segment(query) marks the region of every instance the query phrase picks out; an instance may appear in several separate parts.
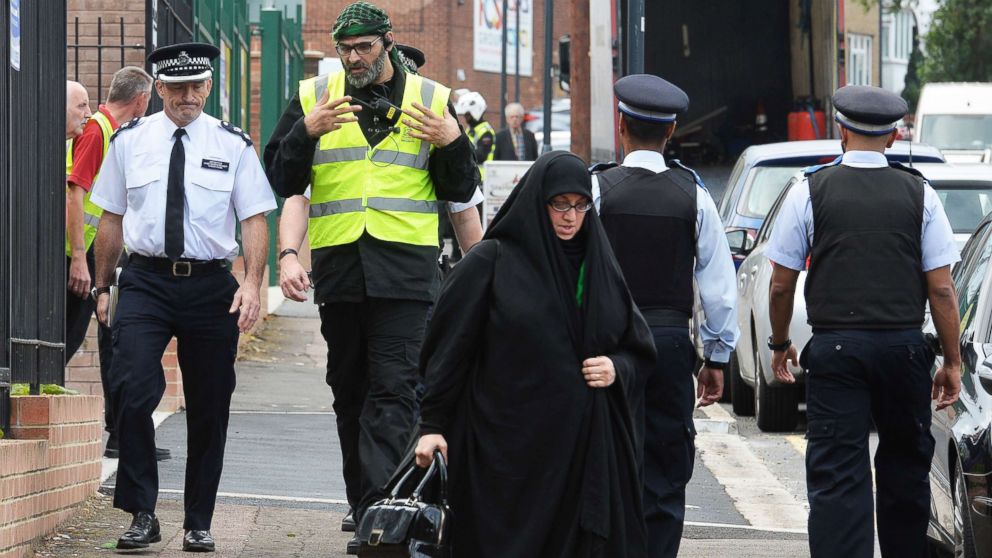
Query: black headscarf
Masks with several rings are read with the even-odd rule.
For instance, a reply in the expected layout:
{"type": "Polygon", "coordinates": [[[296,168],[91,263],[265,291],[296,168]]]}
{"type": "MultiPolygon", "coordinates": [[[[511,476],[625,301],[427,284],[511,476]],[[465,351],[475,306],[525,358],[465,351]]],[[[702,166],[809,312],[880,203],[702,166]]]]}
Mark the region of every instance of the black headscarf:
{"type": "Polygon", "coordinates": [[[599,355],[615,345],[617,332],[623,332],[633,308],[625,308],[629,296],[620,270],[596,211],[587,212],[580,230],[571,241],[562,241],[555,233],[548,214],[547,203],[554,196],[565,193],[577,193],[592,199],[590,175],[582,159],[570,153],[558,151],[543,155],[532,165],[496,215],[484,238],[499,240],[502,254],[523,260],[516,275],[520,285],[503,285],[504,288],[520,288],[522,293],[560,298],[577,352],[581,359],[599,355]],[[585,263],[582,313],[576,300],[578,270],[574,262],[585,263]]]}

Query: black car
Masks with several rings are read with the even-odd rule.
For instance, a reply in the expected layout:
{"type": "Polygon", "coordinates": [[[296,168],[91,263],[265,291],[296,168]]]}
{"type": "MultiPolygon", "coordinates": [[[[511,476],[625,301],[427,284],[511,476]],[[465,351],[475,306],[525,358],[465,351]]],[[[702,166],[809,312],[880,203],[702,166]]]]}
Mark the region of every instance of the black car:
{"type": "MultiPolygon", "coordinates": [[[[992,426],[992,280],[992,214],[984,218],[962,251],[962,261],[953,269],[953,279],[958,296],[961,325],[962,382],[960,398],[953,406],[933,414],[931,432],[935,440],[935,451],[930,473],[931,497],[931,516],[928,532],[935,554],[969,558],[992,555],[992,426]]],[[[931,322],[923,327],[927,338],[939,353],[935,330],[931,322]]],[[[936,372],[941,362],[939,354],[932,373],[936,372]]]]}

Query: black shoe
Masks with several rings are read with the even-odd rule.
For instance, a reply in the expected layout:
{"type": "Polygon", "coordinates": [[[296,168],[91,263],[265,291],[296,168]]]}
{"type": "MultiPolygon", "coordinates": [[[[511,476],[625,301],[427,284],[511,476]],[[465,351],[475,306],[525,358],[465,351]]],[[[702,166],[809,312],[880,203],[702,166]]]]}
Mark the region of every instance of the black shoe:
{"type": "Polygon", "coordinates": [[[361,544],[357,535],[356,535],[347,543],[346,554],[349,555],[358,555],[360,548],[361,544]]]}
{"type": "Polygon", "coordinates": [[[184,536],[182,550],[188,552],[215,552],[215,544],[213,538],[208,530],[187,530],[184,536]]]}
{"type": "Polygon", "coordinates": [[[104,454],[104,457],[108,458],[115,459],[119,458],[119,448],[117,436],[114,433],[109,436],[104,454]]]}
{"type": "Polygon", "coordinates": [[[153,514],[144,512],[137,512],[134,516],[131,526],[118,540],[116,548],[125,550],[130,549],[139,549],[146,548],[152,543],[160,542],[161,538],[160,527],[158,519],[153,514]]]}
{"type": "Polygon", "coordinates": [[[347,515],[342,519],[341,524],[341,532],[356,532],[356,525],[353,513],[352,511],[349,511],[347,515]]]}

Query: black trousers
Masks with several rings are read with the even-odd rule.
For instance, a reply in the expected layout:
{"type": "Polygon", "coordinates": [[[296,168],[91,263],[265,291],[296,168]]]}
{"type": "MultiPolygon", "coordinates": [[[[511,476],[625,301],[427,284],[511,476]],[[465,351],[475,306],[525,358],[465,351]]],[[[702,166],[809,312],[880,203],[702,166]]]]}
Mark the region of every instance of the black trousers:
{"type": "Polygon", "coordinates": [[[651,326],[658,355],[655,367],[647,380],[645,394],[644,471],[644,510],[648,536],[648,555],[654,558],[675,558],[679,550],[685,513],[685,488],[691,477],[694,464],[694,430],[692,419],[694,396],[692,376],[695,362],[695,351],[686,327],[651,326]]]}
{"type": "MultiPolygon", "coordinates": [[[[89,324],[96,307],[96,303],[88,293],[83,299],[66,289],[66,337],[65,360],[66,365],[70,361],[84,341],[89,324]]],[[[111,392],[110,387],[112,382],[109,376],[111,368],[113,353],[113,343],[111,329],[98,322],[98,346],[102,389],[105,403],[105,430],[114,436],[114,396],[111,392]]],[[[86,259],[91,281],[95,281],[95,264],[92,246],[86,255],[86,259]]],[[[68,281],[71,258],[67,257],[66,276],[68,281]]]]}
{"type": "Polygon", "coordinates": [[[117,423],[120,445],[120,458],[114,500],[114,506],[130,513],[154,511],[159,487],[152,414],[164,394],[165,382],[161,361],[165,348],[174,335],[177,340],[177,354],[182,373],[185,394],[188,448],[185,482],[185,529],[198,530],[210,529],[223,463],[231,398],[236,382],[234,365],[238,343],[237,314],[227,313],[239,284],[229,272],[221,270],[183,278],[141,267],[132,262],[121,275],[119,304],[113,326],[115,355],[112,374],[118,399],[117,423]]]}
{"type": "Polygon", "coordinates": [[[332,388],[338,433],[342,450],[344,479],[349,503],[359,516],[366,507],[384,495],[384,488],[395,472],[414,434],[417,409],[418,360],[430,306],[428,302],[392,299],[368,298],[360,303],[328,303],[320,307],[321,332],[328,345],[327,382],[332,388]]]}
{"type": "Polygon", "coordinates": [[[879,542],[883,557],[926,558],[930,494],[928,476],[935,443],[930,433],[931,413],[930,406],[932,353],[919,330],[816,330],[803,355],[803,364],[809,371],[807,382],[808,445],[806,454],[807,486],[810,508],[808,529],[811,557],[871,558],[873,551],[874,532],[871,471],[869,461],[869,432],[873,420],[880,439],[875,457],[877,519],[879,542]]]}

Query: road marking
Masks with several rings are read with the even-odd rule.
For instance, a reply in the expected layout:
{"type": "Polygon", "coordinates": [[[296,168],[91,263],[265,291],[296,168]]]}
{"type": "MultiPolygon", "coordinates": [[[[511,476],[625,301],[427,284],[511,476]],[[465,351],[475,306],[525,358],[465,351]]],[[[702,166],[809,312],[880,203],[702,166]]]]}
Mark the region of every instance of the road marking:
{"type": "MultiPolygon", "coordinates": [[[[342,505],[348,505],[348,501],[344,499],[332,499],[301,497],[293,497],[269,495],[224,492],[218,492],[217,496],[222,497],[243,499],[307,503],[329,504],[342,505]]],[[[172,494],[183,495],[185,491],[176,489],[159,489],[159,494],[172,494]]]]}
{"type": "Polygon", "coordinates": [[[751,450],[745,439],[738,435],[702,433],[695,438],[696,446],[704,463],[734,502],[737,509],[753,527],[777,531],[806,528],[808,512],[803,504],[795,499],[792,495],[751,450]]]}
{"type": "Polygon", "coordinates": [[[685,521],[683,525],[697,527],[719,528],[734,529],[765,532],[778,533],[808,534],[806,529],[792,529],[774,528],[758,527],[751,525],[716,523],[705,522],[685,521]]]}
{"type": "Polygon", "coordinates": [[[702,413],[706,415],[707,419],[694,419],[694,425],[697,433],[737,434],[737,429],[736,420],[724,409],[718,404],[712,404],[707,406],[698,408],[702,413]]]}
{"type": "Polygon", "coordinates": [[[807,441],[804,435],[785,435],[785,440],[797,450],[799,454],[805,456],[806,452],[807,445],[807,441]]]}

